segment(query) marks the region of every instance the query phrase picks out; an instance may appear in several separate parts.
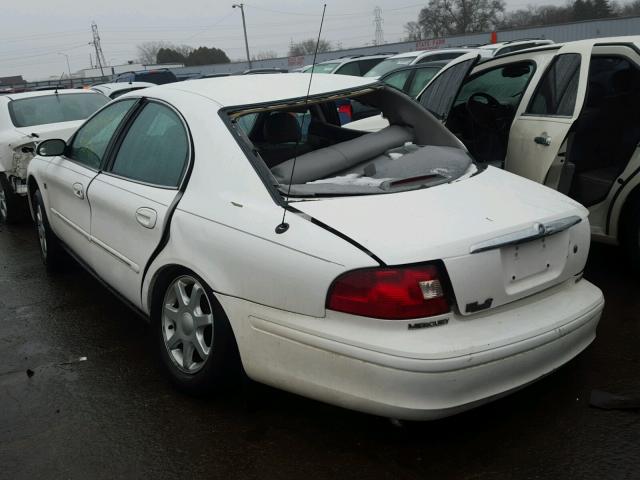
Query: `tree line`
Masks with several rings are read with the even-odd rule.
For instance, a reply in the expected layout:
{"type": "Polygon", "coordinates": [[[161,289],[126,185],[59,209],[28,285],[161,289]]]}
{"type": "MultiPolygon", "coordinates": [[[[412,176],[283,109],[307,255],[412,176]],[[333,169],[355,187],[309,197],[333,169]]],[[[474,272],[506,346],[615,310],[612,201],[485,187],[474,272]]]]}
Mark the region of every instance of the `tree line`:
{"type": "MultiPolygon", "coordinates": [[[[218,48],[201,46],[196,48],[185,45],[178,45],[162,41],[144,42],[137,46],[138,55],[137,62],[144,64],[157,64],[180,63],[186,66],[194,66],[212,64],[229,63],[230,59],[224,51],[218,48]]],[[[316,39],[309,39],[298,42],[291,42],[288,53],[290,57],[315,53],[316,39]]],[[[267,50],[251,55],[252,60],[263,60],[279,56],[275,51],[267,50]]],[[[318,48],[319,53],[329,51],[335,47],[331,42],[321,39],[318,48]]]]}
{"type": "Polygon", "coordinates": [[[528,7],[505,13],[505,2],[501,0],[429,0],[428,4],[420,11],[417,21],[408,22],[405,26],[406,40],[419,40],[429,38],[516,28],[528,27],[621,16],[640,15],[640,0],[635,0],[630,3],[622,4],[607,0],[571,0],[564,6],[545,5],[528,7]]]}
{"type": "Polygon", "coordinates": [[[213,47],[206,47],[202,46],[196,48],[184,45],[177,45],[166,42],[147,42],[137,46],[138,52],[138,61],[143,64],[155,64],[180,63],[186,66],[193,66],[224,63],[229,63],[230,59],[223,50],[213,47]]]}

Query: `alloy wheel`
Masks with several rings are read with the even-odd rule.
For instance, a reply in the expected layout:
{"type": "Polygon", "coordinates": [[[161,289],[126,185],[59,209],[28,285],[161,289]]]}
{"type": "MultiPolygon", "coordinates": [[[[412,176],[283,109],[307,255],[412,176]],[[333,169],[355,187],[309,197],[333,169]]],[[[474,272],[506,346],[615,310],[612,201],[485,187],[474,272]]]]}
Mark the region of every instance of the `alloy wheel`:
{"type": "Polygon", "coordinates": [[[44,259],[48,258],[47,257],[47,246],[46,231],[43,218],[43,211],[39,203],[36,208],[36,223],[39,240],[40,245],[42,254],[44,259]]]}
{"type": "Polygon", "coordinates": [[[193,276],[185,275],[174,280],[166,291],[162,308],[162,332],[165,346],[174,365],[183,373],[194,374],[203,368],[212,351],[213,341],[213,327],[214,319],[210,301],[202,285],[193,276]]]}

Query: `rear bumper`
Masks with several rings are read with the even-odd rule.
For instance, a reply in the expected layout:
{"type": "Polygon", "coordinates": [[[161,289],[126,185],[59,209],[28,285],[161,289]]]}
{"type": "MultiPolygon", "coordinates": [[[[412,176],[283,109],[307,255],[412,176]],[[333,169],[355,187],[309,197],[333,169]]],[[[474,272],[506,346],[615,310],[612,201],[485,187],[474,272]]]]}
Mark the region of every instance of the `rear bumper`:
{"type": "MultiPolygon", "coordinates": [[[[234,328],[246,372],[253,379],[276,387],[339,406],[383,416],[413,420],[429,420],[451,415],[492,400],[524,386],[548,374],[572,359],[592,342],[604,304],[601,290],[584,280],[574,284],[572,280],[537,302],[533,309],[530,302],[522,301],[473,321],[487,322],[488,326],[514,321],[536,324],[541,311],[545,311],[545,323],[554,327],[545,331],[533,330],[530,336],[520,336],[492,349],[484,345],[465,345],[463,350],[452,348],[450,356],[424,350],[420,355],[391,354],[364,344],[356,346],[350,339],[317,331],[313,332],[301,326],[327,323],[331,320],[302,316],[258,305],[231,297],[219,296],[234,328]],[[455,354],[466,349],[466,354],[455,354]]],[[[460,347],[459,337],[448,339],[452,346],[460,347]]],[[[439,332],[443,342],[447,341],[443,333],[444,329],[439,332]]]]}

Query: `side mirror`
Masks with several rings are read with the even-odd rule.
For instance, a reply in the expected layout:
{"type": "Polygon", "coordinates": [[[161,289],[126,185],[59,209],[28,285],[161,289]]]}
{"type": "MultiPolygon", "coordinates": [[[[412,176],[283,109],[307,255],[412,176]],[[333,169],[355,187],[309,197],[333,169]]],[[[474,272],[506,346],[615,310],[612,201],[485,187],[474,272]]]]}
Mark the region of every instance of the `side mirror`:
{"type": "Polygon", "coordinates": [[[36,150],[36,154],[40,156],[50,157],[63,155],[65,151],[67,146],[65,141],[60,139],[49,139],[43,141],[38,144],[36,150]]]}

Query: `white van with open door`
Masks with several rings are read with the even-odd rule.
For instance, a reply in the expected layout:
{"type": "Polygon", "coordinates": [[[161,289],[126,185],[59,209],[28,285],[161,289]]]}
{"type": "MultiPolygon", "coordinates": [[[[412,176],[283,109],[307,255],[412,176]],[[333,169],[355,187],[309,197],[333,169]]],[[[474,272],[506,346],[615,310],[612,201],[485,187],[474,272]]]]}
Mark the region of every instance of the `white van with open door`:
{"type": "MultiPolygon", "coordinates": [[[[460,138],[480,165],[495,165],[560,191],[588,207],[593,238],[598,241],[625,246],[633,266],[640,269],[640,152],[637,147],[640,139],[640,36],[593,39],[546,46],[503,56],[479,63],[479,56],[466,55],[455,60],[440,71],[418,97],[418,101],[460,138]]],[[[372,131],[385,126],[384,118],[376,117],[348,127],[372,131]]]]}

